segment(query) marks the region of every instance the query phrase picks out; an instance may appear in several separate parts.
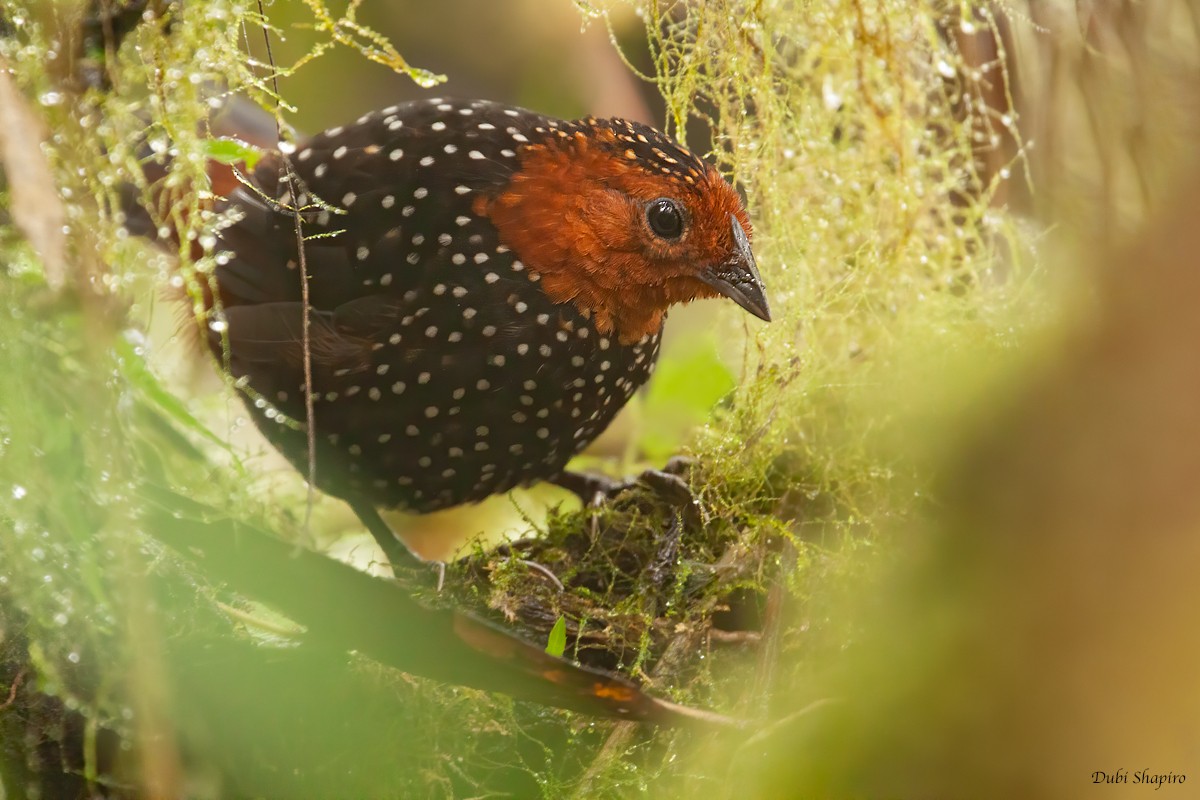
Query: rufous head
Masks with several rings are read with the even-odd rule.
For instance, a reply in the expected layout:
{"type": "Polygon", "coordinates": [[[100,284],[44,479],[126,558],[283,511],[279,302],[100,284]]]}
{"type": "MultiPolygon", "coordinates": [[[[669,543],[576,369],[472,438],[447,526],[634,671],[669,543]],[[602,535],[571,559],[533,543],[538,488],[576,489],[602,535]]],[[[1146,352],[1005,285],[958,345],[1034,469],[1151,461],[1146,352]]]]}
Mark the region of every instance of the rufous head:
{"type": "Polygon", "coordinates": [[[588,120],[538,128],[536,138],[520,152],[521,165],[502,192],[477,200],[476,211],[489,217],[505,242],[531,270],[541,273],[544,290],[556,302],[570,302],[593,319],[597,329],[627,343],[657,331],[671,305],[724,295],[758,318],[771,320],[764,289],[750,246],[752,231],[747,213],[736,191],[715,169],[652,128],[620,120],[588,120]]]}

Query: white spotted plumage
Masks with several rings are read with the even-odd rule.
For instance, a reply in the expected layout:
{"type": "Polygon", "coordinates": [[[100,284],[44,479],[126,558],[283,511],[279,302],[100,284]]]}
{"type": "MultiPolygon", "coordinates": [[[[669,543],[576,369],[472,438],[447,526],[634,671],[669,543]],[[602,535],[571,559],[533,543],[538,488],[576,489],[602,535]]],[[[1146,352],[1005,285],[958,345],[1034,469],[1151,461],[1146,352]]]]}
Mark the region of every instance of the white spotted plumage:
{"type": "MultiPolygon", "coordinates": [[[[623,403],[647,379],[658,352],[657,333],[631,346],[592,333],[588,319],[573,306],[556,304],[544,294],[539,278],[475,211],[477,198],[498,192],[520,168],[524,148],[587,124],[562,122],[499,104],[436,99],[394,106],[311,138],[291,161],[304,193],[323,200],[300,212],[309,237],[305,252],[318,333],[331,331],[314,363],[314,399],[321,402],[318,484],[337,495],[367,497],[376,504],[427,511],[474,500],[556,474],[605,427],[623,403]]],[[[261,308],[260,325],[273,325],[280,300],[299,300],[298,269],[265,278],[253,254],[267,242],[288,252],[278,263],[295,263],[293,222],[284,209],[263,210],[252,190],[236,191],[229,202],[252,212],[222,235],[237,256],[217,277],[231,287],[247,284],[244,317],[261,308]],[[259,307],[251,289],[266,279],[290,288],[264,286],[259,307]]],[[[243,363],[234,351],[233,371],[248,375],[254,390],[275,400],[284,416],[303,421],[304,382],[299,364],[278,357],[265,369],[246,347],[243,363]]],[[[299,467],[307,461],[307,436],[293,426],[259,418],[261,428],[299,467]]],[[[275,162],[265,158],[253,175],[263,193],[284,197],[275,162]]],[[[621,138],[629,136],[641,153],[653,144],[635,139],[642,129],[614,121],[605,123],[621,138]]]]}

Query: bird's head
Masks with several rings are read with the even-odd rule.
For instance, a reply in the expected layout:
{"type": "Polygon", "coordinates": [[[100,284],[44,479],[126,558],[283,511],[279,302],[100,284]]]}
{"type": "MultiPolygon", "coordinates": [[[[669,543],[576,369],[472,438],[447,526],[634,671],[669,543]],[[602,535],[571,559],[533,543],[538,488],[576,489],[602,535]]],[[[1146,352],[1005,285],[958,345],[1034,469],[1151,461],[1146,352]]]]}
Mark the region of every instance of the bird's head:
{"type": "Polygon", "coordinates": [[[541,279],[546,293],[557,302],[570,302],[593,319],[597,329],[627,343],[657,331],[670,305],[723,295],[761,319],[770,321],[769,306],[750,246],[751,225],[738,193],[714,168],[652,128],[620,120],[589,119],[573,123],[541,124],[529,132],[529,143],[520,150],[520,167],[502,191],[478,199],[475,211],[490,218],[504,243],[541,279]]]}

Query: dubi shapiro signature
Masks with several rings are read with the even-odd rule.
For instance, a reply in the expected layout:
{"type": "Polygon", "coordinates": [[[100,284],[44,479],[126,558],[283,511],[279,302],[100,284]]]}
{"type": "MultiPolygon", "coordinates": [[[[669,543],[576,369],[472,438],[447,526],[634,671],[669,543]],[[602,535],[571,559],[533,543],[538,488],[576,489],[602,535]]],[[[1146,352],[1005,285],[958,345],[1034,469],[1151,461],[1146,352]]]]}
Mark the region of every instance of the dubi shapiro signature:
{"type": "Polygon", "coordinates": [[[1099,784],[1103,783],[1114,784],[1139,784],[1152,785],[1156,791],[1166,784],[1183,784],[1187,779],[1186,774],[1173,772],[1159,773],[1146,769],[1138,770],[1132,773],[1128,770],[1120,768],[1112,772],[1094,771],[1091,775],[1092,783],[1099,784]]]}

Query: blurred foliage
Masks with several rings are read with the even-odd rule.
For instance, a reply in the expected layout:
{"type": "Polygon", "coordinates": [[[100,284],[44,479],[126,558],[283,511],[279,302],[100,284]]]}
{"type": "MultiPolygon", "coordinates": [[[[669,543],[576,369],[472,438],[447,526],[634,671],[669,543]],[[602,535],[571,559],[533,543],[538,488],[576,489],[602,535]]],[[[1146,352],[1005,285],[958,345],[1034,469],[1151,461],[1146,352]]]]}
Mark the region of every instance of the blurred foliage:
{"type": "MultiPolygon", "coordinates": [[[[161,511],[266,526],[297,545],[326,546],[341,535],[335,503],[319,502],[308,525],[300,479],[259,454],[233,387],[199,396],[163,296],[207,281],[217,220],[203,211],[206,158],[237,159],[241,146],[211,139],[204,124],[214,92],[244,93],[274,113],[327,124],[325,102],[288,87],[322,83],[339,50],[410,68],[363,19],[382,3],[268,5],[236,0],[149,2],[119,50],[78,48],[82,3],[4,1],[0,57],[49,132],[47,143],[6,142],[7,191],[20,191],[14,158],[44,159],[57,181],[69,270],[60,291],[15,226],[0,227],[0,772],[7,798],[33,794],[42,773],[66,776],[57,792],[114,796],[692,796],[1016,796],[1061,796],[1087,779],[1037,782],[1034,755],[1001,736],[973,751],[968,738],[1007,711],[1029,731],[1045,721],[1020,714],[1024,681],[1055,697],[1026,664],[1069,677],[1006,612],[1049,614],[1071,552],[1088,548],[1020,504],[1047,485],[1085,506],[1069,489],[1080,468],[1032,445],[1071,425],[1109,383],[1081,378],[1062,392],[1076,402],[1038,428],[1018,414],[1028,376],[1049,375],[1064,343],[1103,325],[1106,274],[1087,266],[1154,220],[1194,151],[1198,76],[1197,8],[1187,3],[1011,4],[839,0],[831,3],[577,1],[584,36],[607,32],[666,100],[668,128],[708,154],[745,188],[776,321],[767,327],[728,312],[675,342],[645,398],[633,460],[656,460],[688,443],[700,518],[688,520],[640,497],[594,515],[564,510],[522,522],[543,536],[454,564],[446,592],[422,595],[430,604],[466,603],[508,621],[539,645],[647,679],[658,693],[752,719],[749,732],[663,731],[603,723],[402,675],[355,655],[318,646],[246,599],[202,581],[189,563],[156,542],[151,488],[182,498],[161,511]],[[141,145],[170,165],[156,222],[186,231],[178,263],[144,248],[123,228],[118,193],[131,185],[148,197],[141,145]],[[1043,531],[1050,550],[1022,542],[1062,571],[1039,573],[1003,542],[1023,529],[1043,531]],[[1031,778],[981,786],[1012,755],[1031,778]],[[1012,575],[1028,576],[1029,599],[1010,603],[1012,575]],[[262,32],[275,38],[280,72],[267,65],[262,32]],[[920,563],[897,578],[878,577],[894,561],[920,563]],[[1006,431],[1019,458],[985,434],[1006,431]],[[984,619],[1000,656],[978,641],[984,619]]],[[[503,98],[538,104],[558,73],[503,98]]],[[[395,16],[419,29],[439,27],[414,5],[395,16]]],[[[542,5],[510,13],[535,37],[542,5]]],[[[1101,412],[1073,443],[1108,432],[1101,412]]],[[[510,72],[544,73],[535,51],[510,72]]],[[[329,102],[368,101],[371,87],[329,102]]],[[[1042,747],[1070,749],[1047,734],[1042,747]]],[[[1117,566],[1134,555],[1113,547],[1117,566]]]]}

